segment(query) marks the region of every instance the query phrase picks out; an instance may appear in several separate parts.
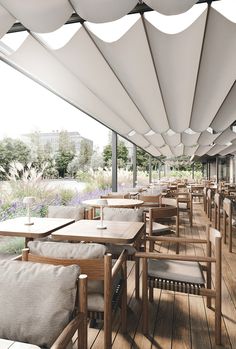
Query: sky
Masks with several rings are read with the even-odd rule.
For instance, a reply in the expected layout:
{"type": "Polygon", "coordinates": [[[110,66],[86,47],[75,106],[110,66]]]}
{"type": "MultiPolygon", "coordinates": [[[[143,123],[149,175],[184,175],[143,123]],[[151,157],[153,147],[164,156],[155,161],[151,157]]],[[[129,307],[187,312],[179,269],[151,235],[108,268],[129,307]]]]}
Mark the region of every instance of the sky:
{"type": "Polygon", "coordinates": [[[84,137],[94,140],[94,146],[98,146],[101,151],[108,142],[108,129],[102,125],[52,93],[0,60],[0,97],[1,101],[0,108],[1,119],[0,134],[0,138],[7,137],[18,138],[21,134],[30,133],[35,131],[46,132],[50,132],[58,130],[77,131],[84,137]]]}

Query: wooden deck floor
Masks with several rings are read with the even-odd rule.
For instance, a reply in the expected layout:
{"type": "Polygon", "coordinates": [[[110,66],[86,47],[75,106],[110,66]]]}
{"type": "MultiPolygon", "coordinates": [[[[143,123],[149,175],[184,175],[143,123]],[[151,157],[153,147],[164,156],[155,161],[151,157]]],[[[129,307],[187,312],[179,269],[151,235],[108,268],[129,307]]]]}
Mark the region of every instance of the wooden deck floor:
{"type": "MultiPolygon", "coordinates": [[[[223,298],[222,311],[223,315],[222,322],[222,346],[216,346],[214,343],[214,315],[213,311],[207,308],[204,299],[198,296],[186,295],[165,291],[155,290],[154,297],[154,301],[150,306],[149,310],[150,322],[150,335],[147,337],[142,334],[142,323],[141,300],[137,301],[134,296],[134,267],[132,262],[128,262],[128,319],[127,334],[124,335],[119,332],[120,326],[118,315],[114,320],[113,325],[113,349],[149,349],[153,348],[164,349],[189,349],[231,348],[236,349],[236,242],[236,238],[234,241],[234,253],[229,253],[226,246],[223,246],[223,275],[222,292],[223,298]]],[[[188,224],[181,224],[181,228],[180,232],[182,236],[195,237],[205,237],[205,225],[208,221],[201,203],[194,203],[194,217],[192,230],[188,224]]],[[[94,349],[103,349],[103,330],[88,328],[88,347],[94,349]]],[[[204,253],[201,245],[197,248],[193,246],[187,247],[181,245],[181,251],[188,254],[193,253],[204,253]]],[[[160,246],[161,251],[167,250],[172,254],[174,250],[173,246],[160,246]]]]}

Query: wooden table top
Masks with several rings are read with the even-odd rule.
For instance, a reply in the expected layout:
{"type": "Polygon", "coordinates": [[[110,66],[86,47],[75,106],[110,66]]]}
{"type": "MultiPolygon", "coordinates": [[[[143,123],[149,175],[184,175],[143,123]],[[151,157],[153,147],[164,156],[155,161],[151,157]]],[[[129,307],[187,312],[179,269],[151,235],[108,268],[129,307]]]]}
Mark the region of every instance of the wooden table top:
{"type": "Polygon", "coordinates": [[[100,220],[80,220],[69,226],[58,230],[51,235],[54,240],[68,240],[93,242],[104,243],[118,243],[129,244],[134,242],[140,235],[145,233],[145,224],[142,222],[133,222],[111,221],[103,221],[104,225],[108,227],[105,229],[99,229],[96,227],[100,224],[100,220]]]}
{"type": "MultiPolygon", "coordinates": [[[[143,201],[142,200],[132,199],[123,199],[110,198],[106,199],[108,203],[106,206],[108,207],[125,208],[131,208],[140,207],[143,203],[143,201]]],[[[92,199],[94,200],[87,200],[83,201],[83,204],[98,208],[101,206],[98,204],[96,199],[92,199]]]]}
{"type": "Polygon", "coordinates": [[[26,225],[27,221],[27,217],[18,217],[16,218],[10,219],[0,222],[0,235],[7,236],[15,236],[29,238],[41,238],[47,236],[54,231],[58,229],[66,226],[75,222],[73,219],[55,218],[49,218],[31,217],[31,221],[35,223],[32,225],[26,225]]]}
{"type": "Polygon", "coordinates": [[[39,349],[41,348],[35,345],[19,342],[3,339],[0,338],[0,348],[3,349],[39,349]]]}

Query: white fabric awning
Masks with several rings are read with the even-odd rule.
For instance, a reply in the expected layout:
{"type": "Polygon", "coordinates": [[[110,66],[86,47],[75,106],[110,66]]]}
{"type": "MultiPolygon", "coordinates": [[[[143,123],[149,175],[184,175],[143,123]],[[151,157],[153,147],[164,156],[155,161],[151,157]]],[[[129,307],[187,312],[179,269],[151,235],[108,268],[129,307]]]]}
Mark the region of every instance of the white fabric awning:
{"type": "MultiPolygon", "coordinates": [[[[155,156],[204,155],[222,154],[233,149],[229,142],[236,140],[236,135],[229,127],[236,119],[236,6],[235,10],[235,21],[230,20],[213,7],[186,0],[146,0],[147,5],[160,12],[170,15],[185,12],[176,16],[165,17],[154,13],[150,14],[124,16],[136,6],[138,0],[70,0],[53,0],[33,2],[29,0],[0,0],[0,58],[4,61],[41,84],[57,95],[155,156]],[[51,32],[61,27],[75,11],[83,18],[97,23],[122,18],[117,21],[109,24],[110,32],[120,27],[124,28],[125,21],[131,21],[127,30],[113,40],[102,39],[88,23],[80,24],[72,37],[58,49],[52,48],[45,38],[36,33],[51,32]],[[15,21],[21,22],[29,31],[28,36],[17,50],[8,49],[5,39],[9,34],[5,35],[15,21]],[[178,25],[182,24],[183,19],[191,16],[193,20],[188,26],[171,34],[158,26],[161,21],[170,23],[175,20],[178,25]]],[[[102,23],[96,27],[101,29],[102,23]]]]}

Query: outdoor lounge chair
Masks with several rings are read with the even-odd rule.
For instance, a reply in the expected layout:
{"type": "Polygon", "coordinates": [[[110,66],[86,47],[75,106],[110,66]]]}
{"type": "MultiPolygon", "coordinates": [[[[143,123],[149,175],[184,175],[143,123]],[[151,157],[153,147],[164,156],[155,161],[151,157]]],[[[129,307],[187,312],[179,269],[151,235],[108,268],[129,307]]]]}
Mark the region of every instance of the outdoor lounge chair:
{"type": "Polygon", "coordinates": [[[177,205],[179,212],[187,212],[189,216],[189,219],[190,227],[192,227],[193,217],[193,209],[192,194],[188,192],[180,192],[176,194],[177,205]]]}
{"type": "Polygon", "coordinates": [[[89,319],[104,321],[104,349],[110,349],[112,338],[112,317],[118,305],[121,304],[121,328],[124,333],[126,329],[127,286],[126,273],[126,251],[122,252],[117,260],[112,263],[112,258],[111,254],[106,254],[106,248],[103,244],[87,243],[73,243],[47,242],[33,241],[28,244],[29,249],[23,249],[22,259],[36,262],[67,266],[75,264],[80,266],[82,272],[88,274],[88,315],[89,319]]]}
{"type": "MultiPolygon", "coordinates": [[[[133,260],[135,263],[135,295],[138,300],[139,296],[139,285],[140,271],[139,260],[135,258],[135,253],[141,249],[144,243],[144,240],[139,240],[132,244],[128,245],[118,244],[110,244],[107,246],[110,253],[114,256],[119,255],[123,249],[126,249],[128,254],[127,256],[128,260],[133,260]]],[[[127,221],[131,222],[132,221],[143,222],[145,219],[143,209],[121,208],[116,208],[104,207],[104,220],[113,221],[127,221]]],[[[142,237],[145,238],[145,236],[142,237]]]]}
{"type": "Polygon", "coordinates": [[[215,298],[215,338],[216,344],[221,344],[221,235],[219,231],[213,228],[207,227],[207,239],[189,239],[166,237],[149,237],[146,239],[152,242],[158,241],[189,243],[206,243],[206,256],[188,255],[177,255],[148,252],[144,253],[137,253],[136,256],[142,259],[143,264],[142,285],[143,309],[143,332],[148,335],[148,290],[151,302],[153,298],[153,288],[157,288],[166,290],[179,292],[207,297],[207,306],[211,308],[211,298],[215,298]],[[215,273],[214,288],[212,288],[211,281],[211,266],[213,262],[215,265],[215,273]],[[206,280],[202,273],[206,271],[206,280]],[[212,253],[212,248],[215,253],[213,257],[212,253]]]}
{"type": "Polygon", "coordinates": [[[80,275],[80,269],[77,265],[72,265],[68,268],[61,266],[45,265],[34,263],[11,260],[4,260],[0,262],[0,338],[37,345],[38,347],[46,349],[71,349],[72,337],[78,329],[78,349],[87,349],[87,329],[86,325],[87,311],[87,275],[80,275]]]}
{"type": "MultiPolygon", "coordinates": [[[[158,236],[175,233],[177,238],[178,236],[179,238],[179,217],[178,208],[174,206],[162,206],[164,207],[153,208],[149,208],[147,226],[147,236],[158,236]],[[174,218],[175,220],[175,229],[173,229],[173,225],[171,219],[174,218]],[[165,224],[161,223],[166,223],[167,220],[169,225],[165,224]]],[[[150,242],[151,250],[149,251],[153,251],[154,247],[154,243],[150,242]]],[[[179,249],[179,246],[177,243],[177,253],[179,249]]]]}

